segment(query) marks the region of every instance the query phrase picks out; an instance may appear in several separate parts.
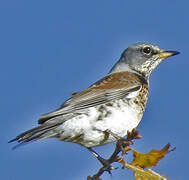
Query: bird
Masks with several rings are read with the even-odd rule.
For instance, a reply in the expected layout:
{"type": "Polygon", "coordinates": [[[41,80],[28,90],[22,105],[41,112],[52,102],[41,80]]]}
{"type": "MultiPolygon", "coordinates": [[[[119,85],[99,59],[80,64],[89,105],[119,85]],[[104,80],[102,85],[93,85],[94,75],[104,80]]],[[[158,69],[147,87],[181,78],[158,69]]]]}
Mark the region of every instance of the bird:
{"type": "Polygon", "coordinates": [[[57,138],[62,141],[76,143],[89,149],[98,146],[114,142],[117,140],[115,136],[122,137],[126,136],[128,131],[132,131],[132,129],[137,127],[141,120],[145,110],[148,98],[149,84],[149,78],[153,70],[166,58],[180,53],[177,51],[167,51],[162,49],[155,45],[145,42],[141,42],[132,45],[123,51],[119,59],[106,76],[93,84],[83,91],[75,93],[56,110],[41,116],[38,121],[38,126],[20,134],[8,142],[18,141],[18,145],[49,138],[57,138]]]}

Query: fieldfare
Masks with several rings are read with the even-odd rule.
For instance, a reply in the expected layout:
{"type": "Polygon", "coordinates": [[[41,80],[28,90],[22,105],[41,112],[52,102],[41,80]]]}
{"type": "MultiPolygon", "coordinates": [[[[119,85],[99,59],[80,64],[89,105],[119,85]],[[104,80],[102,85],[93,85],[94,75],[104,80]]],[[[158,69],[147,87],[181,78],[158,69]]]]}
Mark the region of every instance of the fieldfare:
{"type": "Polygon", "coordinates": [[[14,139],[9,142],[17,141],[22,144],[27,143],[33,140],[37,140],[54,137],[64,141],[76,143],[89,148],[102,145],[113,142],[117,140],[115,136],[122,137],[126,136],[128,131],[130,131],[138,125],[143,115],[148,97],[149,77],[151,73],[163,59],[180,53],[176,51],[165,51],[154,45],[146,43],[137,43],[127,48],[122,54],[119,60],[113,67],[107,76],[98,81],[82,92],[73,93],[72,97],[62,104],[60,108],[54,111],[44,115],[42,115],[38,121],[40,125],[19,135],[14,139]]]}

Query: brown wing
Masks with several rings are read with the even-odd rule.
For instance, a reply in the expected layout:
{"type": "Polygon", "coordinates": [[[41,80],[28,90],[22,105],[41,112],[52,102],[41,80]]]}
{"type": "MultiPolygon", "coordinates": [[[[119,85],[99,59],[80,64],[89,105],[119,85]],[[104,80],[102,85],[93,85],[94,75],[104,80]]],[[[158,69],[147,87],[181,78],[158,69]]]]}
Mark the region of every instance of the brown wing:
{"type": "Polygon", "coordinates": [[[79,92],[75,94],[69,99],[57,110],[53,112],[44,115],[39,119],[38,123],[41,124],[50,119],[54,117],[70,113],[74,111],[85,109],[91,107],[98,106],[96,105],[104,104],[116,99],[120,99],[124,97],[127,97],[130,93],[141,90],[140,89],[142,84],[143,83],[141,79],[137,74],[129,72],[120,72],[116,73],[110,74],[94,84],[92,86],[85,90],[81,92],[79,92]]]}

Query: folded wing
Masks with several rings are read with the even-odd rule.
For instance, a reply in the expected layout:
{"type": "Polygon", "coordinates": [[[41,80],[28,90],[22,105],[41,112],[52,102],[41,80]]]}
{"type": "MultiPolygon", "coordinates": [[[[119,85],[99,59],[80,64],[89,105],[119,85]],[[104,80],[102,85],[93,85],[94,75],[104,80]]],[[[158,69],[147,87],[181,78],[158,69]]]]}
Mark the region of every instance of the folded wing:
{"type": "Polygon", "coordinates": [[[141,88],[143,80],[137,74],[129,72],[119,72],[111,74],[110,74],[94,84],[87,89],[83,91],[78,93],[74,93],[71,98],[66,101],[60,108],[55,111],[41,116],[38,122],[40,124],[42,124],[52,118],[66,114],[67,114],[80,110],[99,105],[108,103],[114,100],[120,99],[124,97],[129,98],[129,95],[134,92],[138,92],[141,88]]]}

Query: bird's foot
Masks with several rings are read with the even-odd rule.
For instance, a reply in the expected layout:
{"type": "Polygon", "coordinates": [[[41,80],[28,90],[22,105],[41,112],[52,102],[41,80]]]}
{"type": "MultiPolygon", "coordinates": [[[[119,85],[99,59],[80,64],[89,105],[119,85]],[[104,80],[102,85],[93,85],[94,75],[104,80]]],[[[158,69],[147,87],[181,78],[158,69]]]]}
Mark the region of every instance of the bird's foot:
{"type": "Polygon", "coordinates": [[[105,159],[103,158],[96,152],[91,148],[88,148],[88,149],[99,161],[102,165],[103,167],[102,166],[101,171],[104,171],[102,172],[106,171],[111,175],[112,174],[111,171],[116,169],[118,168],[116,168],[111,165],[113,163],[109,160],[111,159],[105,159]]]}
{"type": "Polygon", "coordinates": [[[108,130],[106,130],[106,132],[113,136],[117,141],[116,147],[114,151],[111,156],[107,160],[103,158],[91,148],[88,148],[91,153],[98,159],[103,166],[104,167],[100,168],[98,172],[93,176],[92,177],[88,176],[87,180],[100,180],[100,176],[106,171],[110,174],[111,174],[111,171],[116,169],[118,168],[113,167],[111,164],[115,162],[120,162],[120,159],[122,159],[122,155],[127,154],[126,153],[127,151],[127,147],[132,144],[133,144],[132,140],[141,138],[138,131],[135,129],[134,128],[131,132],[127,132],[127,137],[125,138],[120,137],[115,134],[112,132],[108,130]],[[120,152],[122,152],[122,154],[120,157],[119,155],[120,152]]]}

